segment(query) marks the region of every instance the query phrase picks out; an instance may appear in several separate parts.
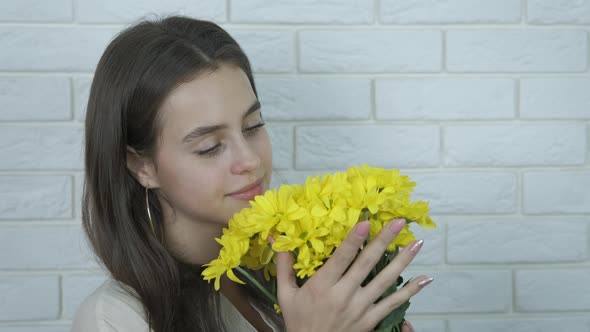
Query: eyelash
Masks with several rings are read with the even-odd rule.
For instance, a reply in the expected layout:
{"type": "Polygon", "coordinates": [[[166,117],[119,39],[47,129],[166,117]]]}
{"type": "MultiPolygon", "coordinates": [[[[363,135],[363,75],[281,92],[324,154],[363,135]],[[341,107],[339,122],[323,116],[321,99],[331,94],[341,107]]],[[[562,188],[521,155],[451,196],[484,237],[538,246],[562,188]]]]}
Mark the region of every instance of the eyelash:
{"type": "MultiPolygon", "coordinates": [[[[214,146],[213,147],[203,151],[197,151],[198,156],[209,157],[213,157],[217,155],[223,151],[222,147],[224,146],[220,143],[219,143],[214,146]]],[[[250,137],[255,136],[258,132],[265,124],[266,123],[262,122],[260,123],[255,125],[251,127],[245,128],[243,131],[246,137],[250,137]]]]}
{"type": "Polygon", "coordinates": [[[266,123],[262,122],[250,127],[246,128],[242,131],[244,132],[246,136],[251,137],[249,136],[254,136],[258,132],[260,128],[262,128],[265,124],[266,123]]]}

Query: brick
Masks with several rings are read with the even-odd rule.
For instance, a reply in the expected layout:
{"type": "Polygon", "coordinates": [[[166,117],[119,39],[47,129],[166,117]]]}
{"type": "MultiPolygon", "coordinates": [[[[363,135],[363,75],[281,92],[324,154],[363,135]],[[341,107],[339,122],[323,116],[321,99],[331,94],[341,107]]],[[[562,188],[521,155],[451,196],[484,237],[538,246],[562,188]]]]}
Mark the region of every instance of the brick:
{"type": "Polygon", "coordinates": [[[270,0],[238,0],[231,2],[231,21],[243,23],[331,23],[339,24],[354,23],[372,23],[373,17],[373,3],[365,0],[337,1],[314,1],[284,0],[280,1],[270,0]]]}
{"type": "Polygon", "coordinates": [[[558,171],[549,171],[525,172],[523,179],[523,205],[525,213],[534,214],[559,213],[561,214],[584,213],[590,213],[590,176],[590,171],[571,171],[562,170],[558,171]]]}
{"type": "Polygon", "coordinates": [[[104,274],[99,274],[95,275],[67,275],[62,278],[62,288],[63,292],[62,301],[62,315],[67,319],[73,319],[74,316],[78,308],[83,301],[88,296],[105,281],[106,277],[104,274]]]}
{"type": "Polygon", "coordinates": [[[447,69],[454,72],[493,72],[497,71],[514,72],[576,72],[585,71],[587,67],[588,51],[587,33],[579,30],[527,30],[521,29],[479,30],[464,30],[448,31],[446,36],[447,64],[447,69]]]}
{"type": "Polygon", "coordinates": [[[586,268],[569,268],[571,269],[551,270],[520,270],[515,273],[516,310],[525,312],[548,311],[563,311],[590,310],[590,285],[587,281],[590,274],[590,269],[586,268]]]}
{"type": "Polygon", "coordinates": [[[398,30],[356,30],[306,30],[300,32],[299,44],[300,56],[299,68],[305,72],[369,72],[373,73],[390,72],[433,72],[441,69],[442,61],[442,50],[441,33],[437,31],[411,30],[402,31],[398,30]]]}
{"type": "Polygon", "coordinates": [[[546,124],[506,124],[472,125],[452,125],[444,128],[444,140],[443,147],[445,164],[452,166],[515,166],[538,165],[577,165],[585,163],[586,146],[585,137],[586,133],[583,124],[571,124],[550,123],[546,124]]]}
{"type": "Polygon", "coordinates": [[[341,168],[364,163],[381,167],[431,167],[437,165],[439,157],[439,130],[437,126],[428,125],[416,126],[372,126],[324,126],[302,127],[296,128],[296,168],[303,169],[341,168]]]}
{"type": "Polygon", "coordinates": [[[410,224],[410,230],[413,232],[416,239],[424,239],[424,245],[417,256],[414,259],[411,264],[412,267],[427,265],[434,265],[443,263],[444,247],[445,246],[444,241],[446,227],[445,223],[439,221],[438,217],[431,216],[437,225],[436,229],[426,230],[415,224],[410,224]]]}
{"type": "Polygon", "coordinates": [[[500,119],[513,118],[515,113],[515,85],[513,80],[489,78],[485,79],[469,78],[404,78],[400,79],[376,79],[376,111],[378,119],[500,119]]]}
{"type": "Polygon", "coordinates": [[[74,98],[74,110],[76,119],[80,121],[84,121],[85,119],[92,80],[92,77],[78,77],[73,80],[74,98]]]}
{"type": "Polygon", "coordinates": [[[70,325],[57,324],[53,324],[49,325],[36,323],[28,324],[22,324],[17,325],[0,325],[0,332],[70,332],[70,325]]]}
{"type": "Polygon", "coordinates": [[[334,120],[369,119],[371,110],[371,83],[370,79],[339,78],[335,79],[329,78],[258,78],[257,83],[258,93],[263,105],[265,118],[272,120],[316,120],[320,119],[334,120]]]}
{"type": "Polygon", "coordinates": [[[50,219],[68,218],[72,216],[72,185],[70,176],[14,175],[0,175],[0,220],[7,219],[27,219],[31,218],[50,219]]]}
{"type": "Polygon", "coordinates": [[[434,282],[412,297],[412,304],[409,310],[415,314],[477,313],[505,312],[511,308],[511,273],[507,270],[472,270],[470,271],[428,271],[416,272],[415,276],[422,275],[431,276],[435,278],[434,282]]]}
{"type": "Polygon", "coordinates": [[[531,217],[523,219],[509,218],[488,219],[449,224],[447,239],[447,258],[449,263],[454,264],[485,263],[531,263],[568,262],[583,261],[587,259],[588,245],[587,233],[588,229],[586,222],[572,222],[567,220],[555,219],[543,221],[531,217]],[[563,250],[563,243],[568,243],[567,250],[563,250]]]}
{"type": "Polygon", "coordinates": [[[492,332],[503,331],[520,332],[557,331],[572,331],[585,332],[590,331],[590,318],[567,315],[560,315],[556,318],[533,317],[527,318],[507,318],[503,317],[486,319],[484,318],[449,319],[450,332],[470,332],[474,331],[481,332],[492,332]]]}
{"type": "Polygon", "coordinates": [[[590,1],[585,0],[577,1],[564,1],[542,0],[527,0],[527,14],[528,22],[534,24],[590,24],[590,1]]]}
{"type": "Polygon", "coordinates": [[[273,155],[272,157],[273,169],[287,169],[291,167],[293,155],[293,130],[291,126],[279,125],[274,125],[272,124],[268,126],[268,132],[273,149],[272,150],[273,155]]]}
{"type": "Polygon", "coordinates": [[[197,1],[183,0],[171,0],[164,2],[156,0],[129,0],[125,1],[109,0],[98,2],[90,0],[78,0],[78,21],[86,23],[126,23],[135,21],[145,17],[151,18],[155,15],[166,15],[177,14],[217,21],[224,21],[226,17],[226,0],[220,0],[197,1]]]}
{"type": "Polygon", "coordinates": [[[0,159],[0,169],[8,170],[35,169],[79,169],[83,168],[83,126],[60,125],[42,126],[24,125],[4,126],[0,125],[0,154],[6,157],[0,159]]]}
{"type": "Polygon", "coordinates": [[[22,0],[20,1],[0,1],[0,21],[5,22],[36,22],[40,21],[47,22],[62,22],[71,21],[73,18],[72,0],[54,0],[49,2],[45,0],[22,0]]]}
{"type": "Polygon", "coordinates": [[[46,275],[24,276],[26,275],[12,276],[5,276],[0,276],[0,294],[2,294],[2,301],[0,301],[0,321],[5,320],[30,320],[53,319],[58,318],[59,312],[59,281],[57,276],[46,275]]]}
{"type": "Polygon", "coordinates": [[[93,71],[100,57],[108,43],[119,30],[112,28],[103,28],[79,26],[71,27],[46,26],[42,27],[0,26],[0,67],[0,71],[93,71]]]}
{"type": "Polygon", "coordinates": [[[0,76],[0,120],[6,121],[17,120],[67,120],[71,118],[71,92],[69,79],[65,77],[42,77],[0,76]]]}
{"type": "Polygon", "coordinates": [[[82,214],[82,204],[84,185],[84,173],[78,173],[80,174],[75,174],[74,179],[74,193],[73,191],[74,202],[73,213],[76,218],[81,220],[82,214]]]}
{"type": "Polygon", "coordinates": [[[381,0],[380,4],[381,16],[381,21],[385,23],[406,24],[440,24],[451,23],[455,24],[470,23],[515,23],[520,21],[521,15],[521,2],[518,0],[501,0],[492,2],[484,0],[452,0],[442,1],[420,0],[381,0]]]}
{"type": "Polygon", "coordinates": [[[410,172],[413,181],[417,182],[413,198],[430,201],[431,214],[447,214],[452,213],[456,214],[471,213],[512,213],[516,211],[517,189],[517,183],[515,174],[504,172],[477,172],[457,173],[453,172],[443,173],[428,173],[410,172]]]}
{"type": "Polygon", "coordinates": [[[530,119],[576,119],[581,118],[590,119],[590,84],[590,79],[586,78],[571,78],[529,78],[521,79],[520,90],[520,117],[530,119]]]}
{"type": "Polygon", "coordinates": [[[27,269],[31,270],[42,269],[94,268],[96,265],[80,226],[53,226],[17,227],[4,226],[0,234],[0,269],[27,269]]]}
{"type": "Polygon", "coordinates": [[[244,50],[247,55],[252,66],[253,71],[258,72],[266,72],[270,73],[287,72],[291,71],[294,67],[293,34],[291,31],[277,30],[273,31],[257,30],[236,30],[228,29],[228,31],[236,40],[244,50]]]}

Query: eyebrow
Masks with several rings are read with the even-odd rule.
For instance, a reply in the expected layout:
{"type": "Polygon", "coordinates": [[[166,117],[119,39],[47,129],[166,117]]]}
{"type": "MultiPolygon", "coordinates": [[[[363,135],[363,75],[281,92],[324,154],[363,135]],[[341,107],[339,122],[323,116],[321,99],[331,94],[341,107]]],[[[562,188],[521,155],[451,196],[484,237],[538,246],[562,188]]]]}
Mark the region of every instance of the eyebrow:
{"type": "MultiPolygon", "coordinates": [[[[223,124],[219,125],[216,125],[200,127],[195,128],[188,133],[183,139],[183,143],[187,143],[195,139],[219,130],[227,128],[227,125],[223,124]]],[[[261,106],[260,102],[257,99],[246,111],[243,115],[242,119],[259,110],[260,110],[261,106]]]]}

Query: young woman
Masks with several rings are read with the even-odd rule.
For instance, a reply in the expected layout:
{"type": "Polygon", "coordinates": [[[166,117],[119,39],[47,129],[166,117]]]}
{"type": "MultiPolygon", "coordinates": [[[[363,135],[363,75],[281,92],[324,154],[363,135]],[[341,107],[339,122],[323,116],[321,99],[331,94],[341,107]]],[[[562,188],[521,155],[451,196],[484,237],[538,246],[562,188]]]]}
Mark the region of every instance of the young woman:
{"type": "MultiPolygon", "coordinates": [[[[362,281],[390,242],[404,225],[403,220],[392,221],[353,263],[356,251],[368,234],[368,222],[359,223],[326,264],[302,287],[296,286],[290,255],[277,252],[278,296],[283,313],[280,317],[248,288],[223,279],[220,293],[201,278],[202,265],[217,257],[219,248],[214,240],[235,212],[248,206],[248,201],[268,188],[272,172],[270,144],[248,59],[235,41],[222,29],[214,23],[176,16],[156,21],[144,21],[123,31],[107,47],[96,69],[86,114],[85,159],[86,178],[83,205],[83,225],[96,254],[110,274],[110,278],[83,302],[77,313],[72,327],[73,331],[279,331],[369,331],[392,310],[403,303],[433,279],[421,276],[414,279],[400,291],[376,303],[377,299],[397,278],[421,247],[421,242],[413,242],[370,285],[360,286],[362,281]]],[[[412,331],[411,325],[405,325],[405,331],[412,331]]]]}

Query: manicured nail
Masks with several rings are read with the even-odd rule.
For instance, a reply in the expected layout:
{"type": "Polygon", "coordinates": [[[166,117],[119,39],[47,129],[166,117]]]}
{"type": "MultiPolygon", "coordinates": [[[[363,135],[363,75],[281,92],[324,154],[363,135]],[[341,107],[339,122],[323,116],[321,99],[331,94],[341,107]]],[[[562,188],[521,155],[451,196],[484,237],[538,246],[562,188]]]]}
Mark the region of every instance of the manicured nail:
{"type": "Polygon", "coordinates": [[[414,243],[410,249],[410,254],[414,255],[414,256],[419,252],[423,245],[424,241],[422,239],[414,243]]]}
{"type": "Polygon", "coordinates": [[[360,236],[365,237],[367,236],[369,231],[370,225],[369,221],[364,221],[357,223],[354,230],[356,234],[360,236]]]}
{"type": "Polygon", "coordinates": [[[403,324],[407,326],[412,331],[414,331],[414,327],[406,320],[404,320],[403,324]]]}
{"type": "Polygon", "coordinates": [[[429,278],[418,283],[418,284],[420,287],[424,287],[430,284],[434,279],[432,276],[431,278],[429,278]]]}
{"type": "Polygon", "coordinates": [[[397,219],[389,223],[387,227],[388,227],[390,231],[396,234],[405,226],[405,219],[397,219]]]}

